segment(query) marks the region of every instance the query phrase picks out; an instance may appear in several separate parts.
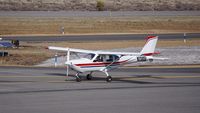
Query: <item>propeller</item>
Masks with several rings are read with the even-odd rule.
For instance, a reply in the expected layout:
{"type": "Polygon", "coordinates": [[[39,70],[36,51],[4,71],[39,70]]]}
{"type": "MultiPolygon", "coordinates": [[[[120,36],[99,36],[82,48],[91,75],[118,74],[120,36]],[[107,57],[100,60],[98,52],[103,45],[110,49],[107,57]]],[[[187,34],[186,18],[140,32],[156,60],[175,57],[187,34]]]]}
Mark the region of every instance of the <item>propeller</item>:
{"type": "Polygon", "coordinates": [[[69,74],[69,69],[70,61],[69,63],[70,59],[70,49],[68,47],[67,56],[67,61],[64,63],[67,65],[66,78],[68,78],[69,74]]]}

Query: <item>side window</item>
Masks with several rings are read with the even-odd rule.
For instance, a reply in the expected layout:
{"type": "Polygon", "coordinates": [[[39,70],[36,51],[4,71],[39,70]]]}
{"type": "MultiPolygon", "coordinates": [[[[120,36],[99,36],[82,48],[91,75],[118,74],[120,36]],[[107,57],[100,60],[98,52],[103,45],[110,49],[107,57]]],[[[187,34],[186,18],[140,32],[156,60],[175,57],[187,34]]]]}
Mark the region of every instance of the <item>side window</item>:
{"type": "Polygon", "coordinates": [[[109,62],[113,62],[114,61],[113,56],[114,55],[108,55],[106,61],[109,62]]]}
{"type": "Polygon", "coordinates": [[[97,58],[92,62],[103,62],[104,61],[103,56],[104,55],[98,55],[97,58]]]}
{"type": "Polygon", "coordinates": [[[119,60],[119,57],[116,55],[108,55],[106,61],[109,62],[114,62],[119,60]]]}

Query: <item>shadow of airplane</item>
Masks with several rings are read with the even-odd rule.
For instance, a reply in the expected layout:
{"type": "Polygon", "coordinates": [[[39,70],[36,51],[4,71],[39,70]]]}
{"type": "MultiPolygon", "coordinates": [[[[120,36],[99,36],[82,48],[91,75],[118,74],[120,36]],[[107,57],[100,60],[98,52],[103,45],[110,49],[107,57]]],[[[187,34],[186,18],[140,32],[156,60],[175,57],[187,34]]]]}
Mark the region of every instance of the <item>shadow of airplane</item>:
{"type": "MultiPolygon", "coordinates": [[[[188,84],[189,85],[200,85],[200,82],[165,82],[167,81],[163,82],[153,82],[145,80],[146,81],[142,80],[134,80],[132,79],[142,78],[146,79],[144,78],[160,79],[166,79],[165,77],[161,77],[150,75],[131,75],[133,76],[125,77],[113,77],[113,81],[115,81],[115,83],[120,82],[118,83],[124,82],[128,83],[141,84],[161,84],[159,85],[164,84],[177,84],[182,85],[180,84],[184,85],[188,84]]],[[[94,84],[95,82],[96,81],[105,81],[106,78],[104,76],[100,77],[93,76],[92,80],[94,84]]],[[[66,76],[66,74],[60,73],[46,73],[46,74],[54,76],[66,76]]],[[[87,80],[85,75],[80,75],[80,78],[83,80],[87,80]]],[[[75,76],[70,74],[67,76],[74,78],[75,78],[75,76]]],[[[72,79],[70,80],[68,81],[75,81],[72,79]]]]}
{"type": "MultiPolygon", "coordinates": [[[[72,91],[89,91],[102,90],[121,89],[131,89],[150,88],[159,88],[178,87],[200,87],[200,82],[183,82],[179,81],[173,82],[168,81],[168,80],[163,82],[159,81],[153,82],[148,79],[144,80],[134,80],[132,79],[140,78],[144,78],[163,79],[167,79],[163,77],[155,77],[152,75],[131,75],[133,76],[125,77],[113,77],[113,82],[114,84],[126,82],[124,83],[132,83],[125,86],[117,85],[108,85],[108,87],[76,87],[71,89],[69,88],[62,88],[64,87],[59,88],[39,89],[35,88],[35,89],[22,90],[4,91],[0,91],[0,94],[9,94],[28,93],[40,93],[45,92],[43,93],[49,92],[53,92],[72,91]],[[143,85],[130,85],[132,84],[145,84],[143,85]]],[[[93,77],[93,79],[91,83],[101,83],[105,84],[106,83],[105,81],[105,77],[103,76],[101,77],[93,77]],[[104,81],[104,82],[98,82],[100,81],[104,81]]],[[[47,75],[52,76],[66,76],[65,74],[61,73],[46,73],[47,75]]],[[[0,82],[36,82],[34,81],[6,81],[0,80],[0,82]]],[[[86,76],[81,75],[80,77],[84,80],[85,78],[86,80],[86,76]]],[[[70,74],[69,77],[75,78],[75,76],[70,74]]],[[[70,79],[70,81],[74,81],[74,79],[70,79]]]]}

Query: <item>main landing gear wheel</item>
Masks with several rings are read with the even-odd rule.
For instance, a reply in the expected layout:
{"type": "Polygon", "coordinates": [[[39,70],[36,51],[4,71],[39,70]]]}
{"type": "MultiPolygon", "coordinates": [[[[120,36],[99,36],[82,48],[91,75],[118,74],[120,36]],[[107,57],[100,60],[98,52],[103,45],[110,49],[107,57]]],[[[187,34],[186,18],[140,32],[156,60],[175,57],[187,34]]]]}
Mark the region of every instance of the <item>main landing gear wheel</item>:
{"type": "Polygon", "coordinates": [[[86,78],[88,79],[86,80],[91,80],[92,79],[92,75],[91,74],[87,74],[86,78]]]}
{"type": "Polygon", "coordinates": [[[107,76],[106,80],[107,82],[111,82],[112,81],[112,77],[111,76],[107,76]]]}

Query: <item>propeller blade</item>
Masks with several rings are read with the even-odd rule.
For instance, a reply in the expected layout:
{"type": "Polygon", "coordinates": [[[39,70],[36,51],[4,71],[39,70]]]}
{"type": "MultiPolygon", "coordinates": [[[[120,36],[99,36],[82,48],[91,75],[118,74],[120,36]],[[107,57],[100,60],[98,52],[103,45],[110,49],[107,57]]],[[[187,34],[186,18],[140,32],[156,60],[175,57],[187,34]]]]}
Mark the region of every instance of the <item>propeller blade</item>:
{"type": "Polygon", "coordinates": [[[66,75],[68,78],[69,72],[69,66],[67,64],[67,71],[66,75]]]}
{"type": "Polygon", "coordinates": [[[70,50],[68,48],[67,55],[67,61],[65,63],[67,66],[66,76],[68,80],[69,72],[69,67],[70,63],[69,65],[70,55],[70,50]]]}

